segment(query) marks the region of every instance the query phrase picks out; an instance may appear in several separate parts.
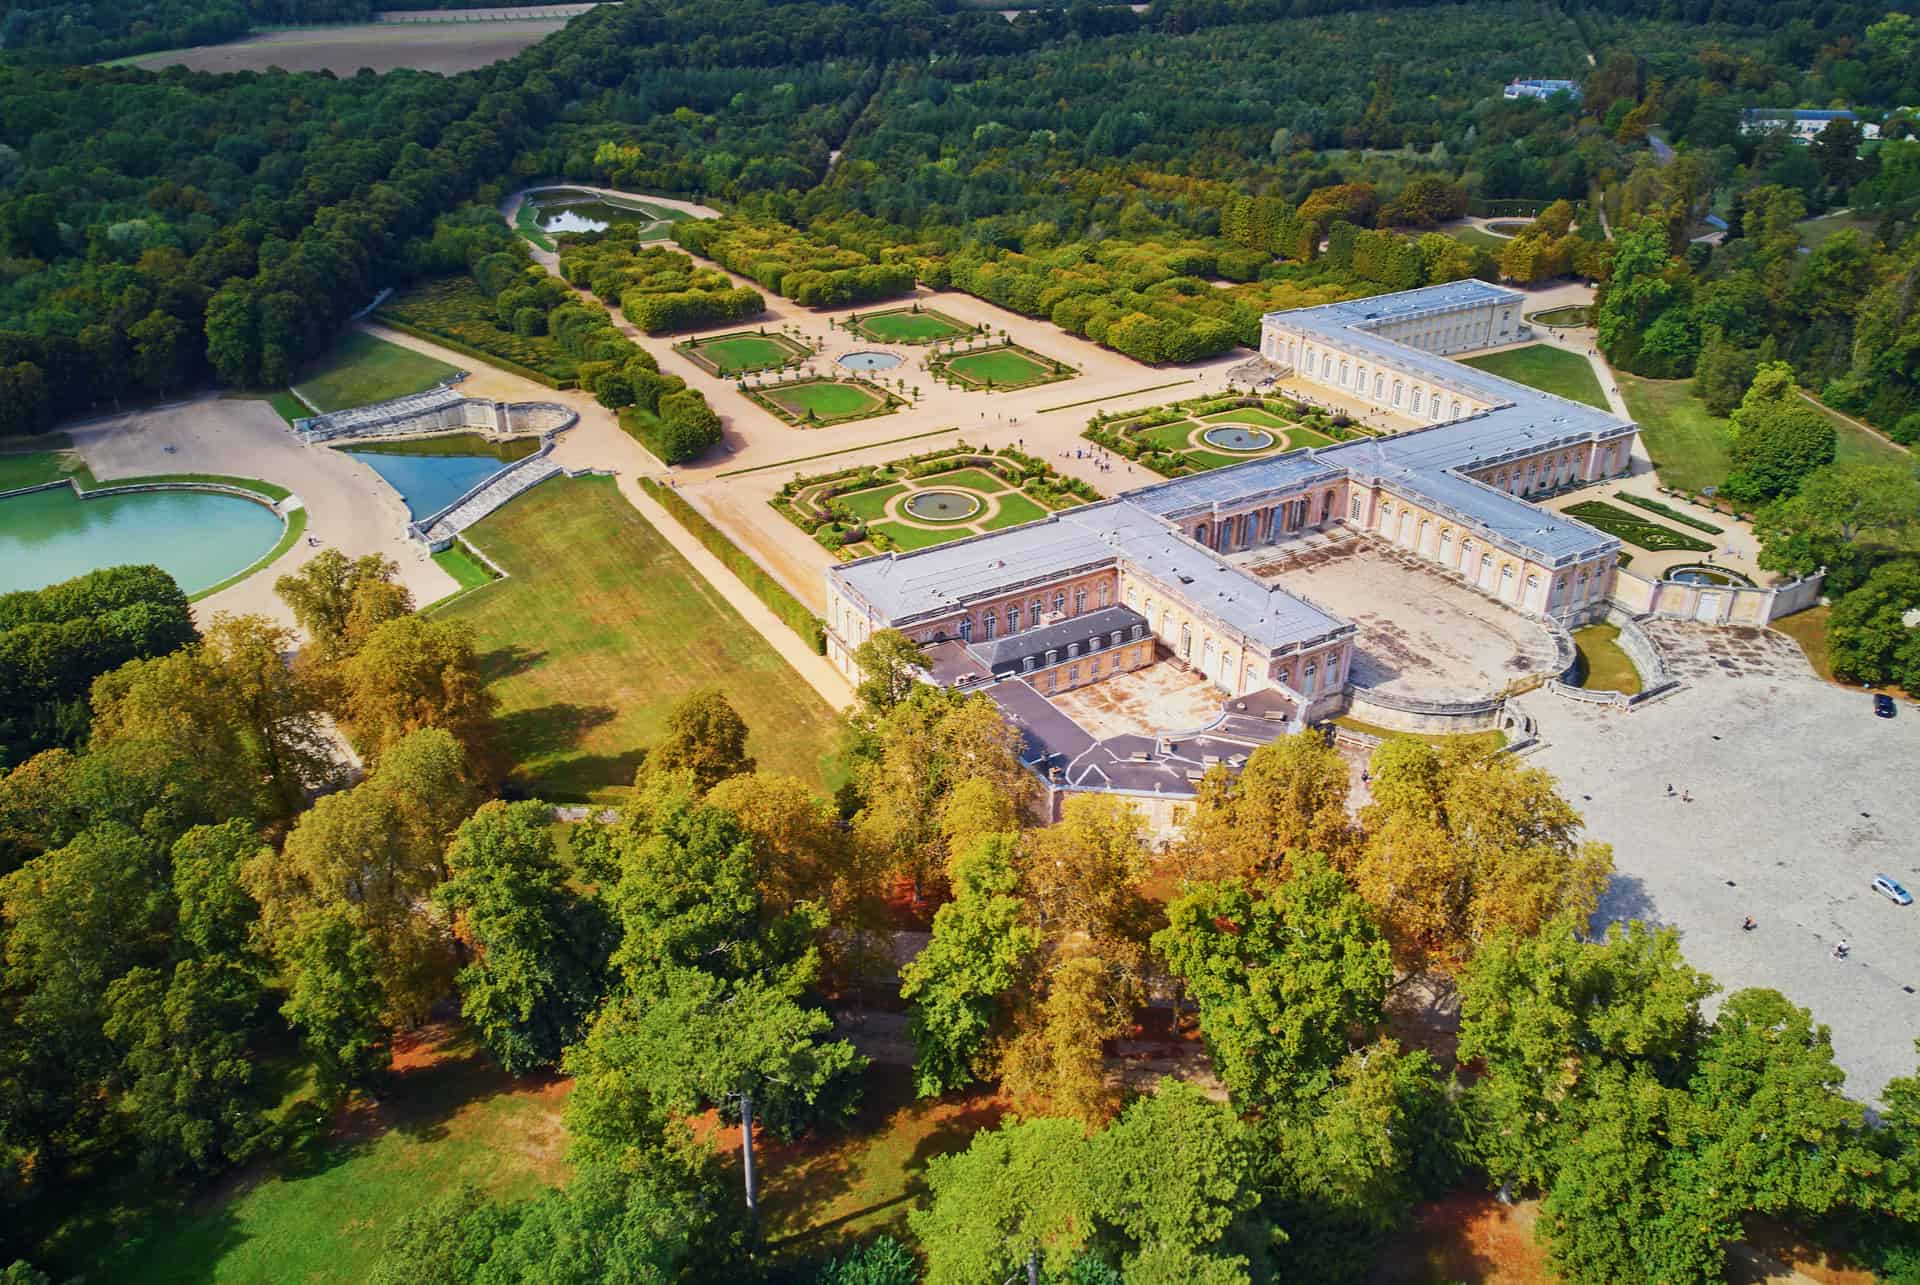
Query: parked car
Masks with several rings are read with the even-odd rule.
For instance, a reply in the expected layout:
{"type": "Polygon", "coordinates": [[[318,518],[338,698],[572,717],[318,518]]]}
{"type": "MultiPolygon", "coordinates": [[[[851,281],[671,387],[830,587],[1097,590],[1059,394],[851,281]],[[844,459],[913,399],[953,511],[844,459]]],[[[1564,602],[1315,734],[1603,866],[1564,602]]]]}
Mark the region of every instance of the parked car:
{"type": "Polygon", "coordinates": [[[1891,696],[1885,693],[1877,693],[1873,699],[1873,711],[1879,718],[1890,719],[1895,718],[1895,705],[1891,696]]]}
{"type": "Polygon", "coordinates": [[[1871,884],[1872,889],[1899,906],[1911,905],[1914,897],[1898,882],[1888,875],[1880,874],[1873,877],[1871,884]]]}

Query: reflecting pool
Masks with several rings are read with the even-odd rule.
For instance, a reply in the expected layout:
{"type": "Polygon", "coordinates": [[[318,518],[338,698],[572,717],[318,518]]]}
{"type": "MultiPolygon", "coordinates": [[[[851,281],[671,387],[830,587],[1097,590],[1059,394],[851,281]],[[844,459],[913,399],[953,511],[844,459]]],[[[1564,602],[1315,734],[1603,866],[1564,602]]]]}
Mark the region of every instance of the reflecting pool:
{"type": "Polygon", "coordinates": [[[0,500],[0,592],[39,588],[105,567],[129,564],[155,564],[168,572],[189,596],[210,587],[245,569],[273,548],[284,530],[282,520],[266,505],[216,492],[177,490],[139,492],[81,500],[66,486],[0,500]]]}
{"type": "Polygon", "coordinates": [[[492,455],[425,455],[364,451],[342,451],[372,468],[405,499],[410,518],[418,520],[441,511],[465,493],[505,467],[502,460],[492,455]]]}

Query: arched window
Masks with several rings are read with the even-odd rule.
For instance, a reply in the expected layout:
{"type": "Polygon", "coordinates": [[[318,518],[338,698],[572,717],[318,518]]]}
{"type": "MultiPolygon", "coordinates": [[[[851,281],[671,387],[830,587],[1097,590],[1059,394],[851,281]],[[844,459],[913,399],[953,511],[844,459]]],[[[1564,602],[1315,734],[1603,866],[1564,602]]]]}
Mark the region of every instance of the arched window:
{"type": "Polygon", "coordinates": [[[1044,609],[1043,599],[1036,597],[1029,602],[1029,619],[1033,627],[1039,627],[1044,609]]]}
{"type": "Polygon", "coordinates": [[[1203,673],[1212,669],[1214,653],[1214,641],[1209,637],[1203,641],[1201,668],[1203,673]]]}
{"type": "Polygon", "coordinates": [[[1334,495],[1333,491],[1329,490],[1323,493],[1318,522],[1323,525],[1329,518],[1334,495]]]}
{"type": "Polygon", "coordinates": [[[1439,547],[1439,558],[1443,564],[1447,563],[1452,552],[1453,533],[1449,528],[1441,532],[1439,547]]]}
{"type": "Polygon", "coordinates": [[[1110,605],[1111,586],[1103,582],[1098,587],[1098,605],[1103,608],[1110,605]]]}
{"type": "Polygon", "coordinates": [[[1171,620],[1170,611],[1162,610],[1160,621],[1159,634],[1163,637],[1171,639],[1171,620]]]}
{"type": "Polygon", "coordinates": [[[1510,563],[1502,567],[1500,573],[1500,595],[1503,600],[1511,601],[1515,582],[1514,568],[1510,563]]]}
{"type": "Polygon", "coordinates": [[[1316,692],[1317,665],[1315,661],[1310,660],[1307,664],[1304,671],[1302,691],[1304,695],[1313,696],[1316,692]]]}
{"type": "Polygon", "coordinates": [[[1374,376],[1372,395],[1376,401],[1383,397],[1384,378],[1377,370],[1374,376]]]}
{"type": "Polygon", "coordinates": [[[1180,632],[1180,650],[1182,658],[1191,658],[1191,631],[1189,626],[1183,623],[1180,632]]]}
{"type": "Polygon", "coordinates": [[[1053,600],[1053,611],[1058,614],[1064,614],[1066,607],[1066,595],[1064,591],[1056,591],[1053,600]]]}
{"type": "Polygon", "coordinates": [[[1078,587],[1074,593],[1074,615],[1085,613],[1087,601],[1087,590],[1083,587],[1078,587]]]}
{"type": "Polygon", "coordinates": [[[997,618],[995,613],[989,609],[983,616],[983,640],[991,640],[996,636],[997,628],[997,618]]]}
{"type": "Polygon", "coordinates": [[[1017,604],[1010,604],[1007,609],[1008,623],[1008,632],[1011,634],[1020,632],[1021,626],[1021,607],[1017,604]]]}
{"type": "Polygon", "coordinates": [[[1438,392],[1431,394],[1430,407],[1430,415],[1437,419],[1440,415],[1441,411],[1441,398],[1438,392]]]}
{"type": "Polygon", "coordinates": [[[970,618],[963,618],[958,625],[958,634],[961,642],[970,642],[972,637],[972,623],[970,618]]]}
{"type": "Polygon", "coordinates": [[[1349,381],[1350,365],[1348,361],[1343,359],[1340,363],[1339,370],[1339,382],[1342,387],[1346,387],[1349,381]]]}
{"type": "Polygon", "coordinates": [[[1402,404],[1403,396],[1403,381],[1396,379],[1393,384],[1392,389],[1392,403],[1396,408],[1402,404]]]}
{"type": "Polygon", "coordinates": [[[1203,545],[1207,545],[1208,526],[1204,523],[1200,523],[1196,528],[1194,534],[1194,539],[1199,543],[1203,545]]]}
{"type": "Polygon", "coordinates": [[[1461,416],[1462,410],[1462,406],[1459,400],[1455,399],[1451,403],[1451,418],[1457,419],[1461,416]]]}
{"type": "Polygon", "coordinates": [[[1325,674],[1326,687],[1330,690],[1338,685],[1341,660],[1338,655],[1329,658],[1325,674]]]}

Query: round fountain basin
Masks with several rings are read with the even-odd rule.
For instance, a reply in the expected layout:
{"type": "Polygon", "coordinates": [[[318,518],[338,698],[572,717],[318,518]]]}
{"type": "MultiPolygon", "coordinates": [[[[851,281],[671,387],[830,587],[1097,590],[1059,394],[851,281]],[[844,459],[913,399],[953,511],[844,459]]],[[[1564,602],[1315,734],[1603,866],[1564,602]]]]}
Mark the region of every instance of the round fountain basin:
{"type": "Polygon", "coordinates": [[[903,510],[912,517],[927,522],[957,522],[973,517],[983,509],[983,501],[978,497],[957,491],[936,489],[916,492],[902,503],[903,510]]]}
{"type": "Polygon", "coordinates": [[[169,489],[80,499],[64,486],[0,500],[0,592],[35,589],[106,567],[130,564],[156,564],[169,573],[188,595],[204,590],[247,568],[275,545],[285,527],[279,515],[260,503],[218,492],[169,489]]]}
{"type": "Polygon", "coordinates": [[[1663,579],[1689,584],[1719,587],[1751,587],[1753,582],[1739,573],[1717,566],[1694,564],[1670,568],[1663,575],[1663,579]]]}
{"type": "Polygon", "coordinates": [[[845,354],[837,359],[837,364],[848,370],[865,373],[893,369],[902,364],[903,358],[896,354],[878,351],[861,351],[845,354]]]}
{"type": "Polygon", "coordinates": [[[1240,425],[1221,425],[1207,429],[1201,436],[1207,444],[1224,450],[1248,452],[1263,450],[1272,446],[1276,440],[1273,434],[1261,429],[1240,425]]]}

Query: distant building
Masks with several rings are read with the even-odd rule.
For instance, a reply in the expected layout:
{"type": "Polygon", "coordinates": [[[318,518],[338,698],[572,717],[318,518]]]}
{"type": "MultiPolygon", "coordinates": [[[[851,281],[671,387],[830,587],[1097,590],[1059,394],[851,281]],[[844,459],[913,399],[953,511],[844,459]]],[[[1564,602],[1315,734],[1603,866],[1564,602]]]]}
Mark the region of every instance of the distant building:
{"type": "Polygon", "coordinates": [[[1503,97],[1509,100],[1528,98],[1545,99],[1559,93],[1566,93],[1575,101],[1581,100],[1581,90],[1575,81],[1561,79],[1518,79],[1505,87],[1503,97]]]}
{"type": "Polygon", "coordinates": [[[1834,120],[1848,120],[1859,124],[1863,139],[1878,139],[1880,130],[1877,125],[1862,121],[1850,110],[1820,110],[1749,108],[1742,112],[1741,132],[1745,134],[1784,132],[1797,142],[1810,142],[1834,120]]]}

